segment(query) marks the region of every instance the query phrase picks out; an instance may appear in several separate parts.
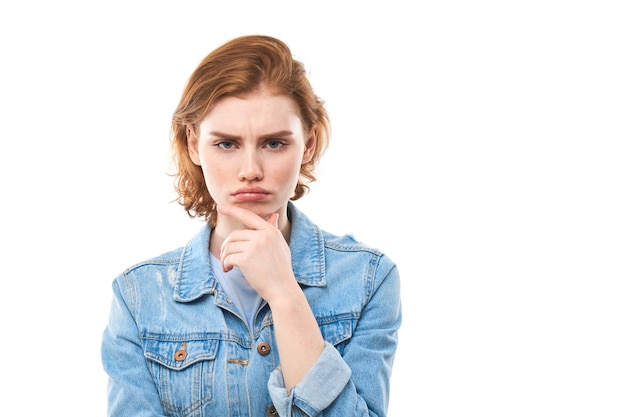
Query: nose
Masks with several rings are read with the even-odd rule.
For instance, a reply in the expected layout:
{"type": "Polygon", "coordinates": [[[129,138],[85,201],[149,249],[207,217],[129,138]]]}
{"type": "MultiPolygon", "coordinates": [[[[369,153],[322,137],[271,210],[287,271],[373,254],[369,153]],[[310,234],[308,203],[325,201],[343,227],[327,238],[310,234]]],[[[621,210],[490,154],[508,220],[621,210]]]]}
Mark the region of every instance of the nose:
{"type": "Polygon", "coordinates": [[[240,181],[257,181],[263,179],[263,172],[259,156],[256,151],[252,151],[244,153],[243,160],[239,172],[238,177],[240,181]]]}

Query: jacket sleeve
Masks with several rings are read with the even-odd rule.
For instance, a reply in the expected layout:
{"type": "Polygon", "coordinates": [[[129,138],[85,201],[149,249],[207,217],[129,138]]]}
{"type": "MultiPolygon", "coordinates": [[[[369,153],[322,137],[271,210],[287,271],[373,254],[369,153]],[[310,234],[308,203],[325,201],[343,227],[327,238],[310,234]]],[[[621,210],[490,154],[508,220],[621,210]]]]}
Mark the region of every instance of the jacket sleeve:
{"type": "Polygon", "coordinates": [[[101,356],[104,369],[109,376],[108,389],[108,408],[107,417],[130,416],[136,417],[145,416],[156,417],[165,415],[154,383],[146,362],[141,344],[138,337],[137,327],[132,312],[132,308],[127,301],[134,298],[124,296],[123,289],[128,289],[123,284],[127,282],[123,276],[113,281],[113,297],[107,326],[103,334],[101,349],[101,356]]]}
{"type": "Polygon", "coordinates": [[[335,347],[328,343],[318,361],[301,382],[291,390],[286,390],[279,368],[273,372],[268,383],[268,387],[273,403],[281,417],[293,417],[322,415],[326,417],[373,416],[386,417],[389,399],[391,373],[398,341],[398,332],[401,322],[400,283],[398,270],[394,264],[388,263],[387,268],[383,267],[379,269],[372,285],[369,299],[362,311],[354,332],[341,354],[335,347]]]}

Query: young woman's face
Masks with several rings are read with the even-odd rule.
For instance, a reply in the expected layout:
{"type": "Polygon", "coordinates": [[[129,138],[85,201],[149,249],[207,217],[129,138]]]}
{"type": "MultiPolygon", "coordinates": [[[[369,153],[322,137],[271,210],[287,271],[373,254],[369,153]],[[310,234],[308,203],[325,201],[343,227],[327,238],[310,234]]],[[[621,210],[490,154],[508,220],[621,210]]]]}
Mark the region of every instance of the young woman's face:
{"type": "Polygon", "coordinates": [[[195,135],[189,135],[189,154],[195,164],[201,166],[208,191],[218,205],[225,203],[236,205],[250,210],[264,218],[275,212],[284,214],[288,200],[293,194],[299,177],[300,167],[312,158],[315,145],[315,135],[305,136],[297,107],[291,99],[285,96],[271,94],[265,88],[244,98],[228,97],[221,99],[201,122],[195,135]]]}

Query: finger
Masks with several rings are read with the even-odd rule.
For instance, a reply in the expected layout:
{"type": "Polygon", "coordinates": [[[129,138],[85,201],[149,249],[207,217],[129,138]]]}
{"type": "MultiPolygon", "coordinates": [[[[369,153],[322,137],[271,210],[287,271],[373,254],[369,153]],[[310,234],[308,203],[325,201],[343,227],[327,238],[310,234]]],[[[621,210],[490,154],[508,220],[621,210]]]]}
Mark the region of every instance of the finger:
{"type": "Polygon", "coordinates": [[[228,262],[227,258],[228,258],[227,256],[221,258],[221,264],[223,272],[228,272],[234,268],[234,264],[228,262]]]}
{"type": "Polygon", "coordinates": [[[234,256],[242,252],[236,249],[231,242],[229,246],[223,245],[221,249],[220,258],[221,265],[224,272],[227,272],[233,269],[237,265],[234,256]]]}
{"type": "Polygon", "coordinates": [[[245,262],[248,257],[244,255],[251,251],[255,251],[255,246],[253,238],[258,231],[246,230],[239,230],[231,233],[221,245],[219,258],[221,262],[223,270],[227,272],[234,267],[241,267],[240,262],[245,262]]]}
{"type": "Polygon", "coordinates": [[[267,226],[267,222],[263,218],[257,215],[251,211],[246,209],[241,208],[236,206],[224,204],[221,204],[217,206],[218,213],[237,219],[247,227],[251,229],[261,229],[267,226]]]}
{"type": "Polygon", "coordinates": [[[247,242],[249,242],[249,239],[234,239],[229,236],[222,244],[220,248],[220,259],[226,256],[230,253],[240,253],[246,251],[247,242]]]}

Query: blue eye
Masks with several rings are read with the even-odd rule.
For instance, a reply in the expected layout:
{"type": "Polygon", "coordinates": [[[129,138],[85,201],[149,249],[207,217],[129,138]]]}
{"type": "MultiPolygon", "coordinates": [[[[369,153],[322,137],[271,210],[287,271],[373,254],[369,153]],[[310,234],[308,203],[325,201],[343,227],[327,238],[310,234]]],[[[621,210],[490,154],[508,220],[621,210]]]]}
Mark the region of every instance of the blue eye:
{"type": "Polygon", "coordinates": [[[284,143],[280,141],[276,140],[272,141],[269,141],[268,143],[268,147],[272,149],[276,149],[282,146],[284,146],[284,143]]]}
{"type": "Polygon", "coordinates": [[[234,146],[233,142],[229,141],[223,141],[215,145],[224,149],[232,149],[234,146]]]}

